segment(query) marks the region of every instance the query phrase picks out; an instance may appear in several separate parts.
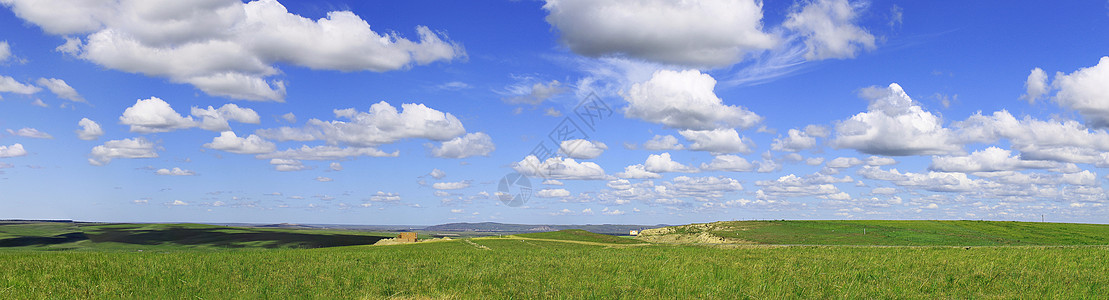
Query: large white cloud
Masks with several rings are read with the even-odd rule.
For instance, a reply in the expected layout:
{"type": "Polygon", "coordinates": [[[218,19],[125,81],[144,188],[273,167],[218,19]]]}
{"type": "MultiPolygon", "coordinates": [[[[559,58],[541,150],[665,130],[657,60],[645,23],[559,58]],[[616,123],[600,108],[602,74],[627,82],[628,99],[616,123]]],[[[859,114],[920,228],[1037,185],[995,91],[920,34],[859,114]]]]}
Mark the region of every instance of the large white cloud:
{"type": "Polygon", "coordinates": [[[750,51],[768,49],[776,45],[776,37],[762,30],[762,12],[761,1],[746,0],[664,1],[643,1],[629,0],[607,1],[579,0],[548,0],[543,7],[548,11],[547,22],[558,30],[561,42],[577,53],[588,56],[623,55],[662,63],[695,66],[726,66],[740,61],[750,51]]]}
{"type": "Polygon", "coordinates": [[[678,133],[693,143],[688,149],[698,151],[708,151],[714,153],[748,153],[752,152],[753,143],[745,137],[740,137],[738,133],[735,129],[727,128],[722,129],[704,130],[683,130],[678,133]]]}
{"type": "Polygon", "coordinates": [[[121,1],[85,1],[77,3],[66,1],[2,0],[21,18],[39,26],[49,33],[65,36],[85,36],[83,40],[72,37],[61,49],[65,52],[108,68],[154,76],[166,77],[175,82],[192,84],[209,94],[249,100],[283,101],[285,94],[283,81],[267,79],[281,73],[274,65],[280,63],[317,69],[352,71],[366,70],[380,72],[466,57],[462,47],[424,26],[416,26],[417,41],[401,37],[394,33],[379,33],[371,30],[368,22],[349,11],[332,11],[324,18],[312,20],[291,13],[275,0],[262,0],[245,3],[235,0],[176,1],[129,0],[121,1]]]}
{"type": "Polygon", "coordinates": [[[648,141],[643,144],[644,149],[651,150],[681,150],[685,148],[685,146],[679,143],[678,139],[671,135],[655,135],[652,139],[648,141]]]}
{"type": "Polygon", "coordinates": [[[578,162],[571,158],[551,157],[541,163],[535,155],[530,155],[519,162],[513,163],[512,168],[516,171],[527,176],[538,177],[561,180],[600,180],[608,178],[603,169],[595,163],[591,162],[578,162]]]}
{"type": "Polygon", "coordinates": [[[27,152],[24,148],[22,144],[17,143],[9,146],[0,145],[0,158],[9,157],[14,157],[23,156],[27,154],[27,152]]]}
{"type": "Polygon", "coordinates": [[[677,71],[661,70],[654,73],[650,80],[632,85],[624,97],[629,104],[625,111],[626,117],[636,118],[678,129],[703,130],[734,127],[748,128],[761,121],[761,117],[743,107],[725,104],[713,91],[716,81],[709,75],[696,70],[677,71]]]}
{"type": "Polygon", "coordinates": [[[257,136],[252,134],[246,137],[239,137],[232,131],[224,131],[217,137],[213,138],[212,142],[203,145],[203,147],[213,149],[242,154],[259,154],[272,152],[276,149],[276,145],[257,136]]]}
{"type": "Polygon", "coordinates": [[[263,129],[256,132],[259,136],[280,141],[300,141],[323,140],[332,145],[342,144],[360,147],[374,146],[391,143],[405,138],[423,138],[436,141],[445,141],[465,134],[465,129],[460,121],[452,114],[439,111],[420,104],[402,104],[400,112],[393,106],[383,101],[372,105],[367,112],[357,112],[354,108],[334,110],[336,117],[348,119],[350,121],[324,121],[317,119],[310,119],[303,128],[284,127],[272,129],[263,129]]]}
{"type": "Polygon", "coordinates": [[[122,125],[130,125],[130,132],[149,133],[166,132],[181,129],[196,127],[198,124],[194,121],[192,117],[184,117],[179,114],[166,102],[156,97],[137,100],[133,106],[127,108],[119,119],[122,125]]]}
{"type": "Polygon", "coordinates": [[[228,123],[229,120],[251,124],[260,124],[260,117],[254,110],[240,107],[234,104],[226,104],[217,109],[211,106],[206,109],[202,109],[197,107],[192,107],[190,115],[200,118],[199,128],[214,131],[227,131],[231,129],[228,123]]]}
{"type": "Polygon", "coordinates": [[[155,158],[159,156],[155,150],[155,144],[141,137],[132,139],[111,140],[93,148],[90,152],[88,162],[92,165],[99,166],[106,165],[116,158],[155,158]]]}
{"type": "Polygon", "coordinates": [[[1087,68],[1083,68],[1069,74],[1057,74],[1052,84],[1053,87],[1058,89],[1055,99],[1060,105],[1077,111],[1082,115],[1088,125],[1095,128],[1104,128],[1109,127],[1109,55],[1100,59],[1097,65],[1087,68]]]}
{"type": "Polygon", "coordinates": [[[491,152],[495,150],[495,146],[490,136],[482,132],[472,133],[443,142],[441,146],[431,149],[432,156],[447,158],[465,158],[475,156],[488,156],[491,152]]]}
{"type": "Polygon", "coordinates": [[[104,134],[104,132],[99,124],[87,118],[82,118],[77,124],[82,128],[76,131],[79,139],[84,140],[95,140],[104,134]]]}
{"type": "Polygon", "coordinates": [[[1076,121],[1037,120],[1027,116],[1019,120],[1003,109],[990,115],[975,114],[960,122],[953,123],[953,127],[958,129],[959,139],[965,142],[993,143],[1006,138],[1012,145],[1011,149],[1019,151],[1023,160],[1046,160],[1073,163],[1095,163],[1101,161],[1101,153],[1109,150],[1109,134],[1103,129],[1093,130],[1076,121]]]}
{"type": "Polygon", "coordinates": [[[870,101],[867,112],[857,114],[849,119],[840,122],[835,126],[836,134],[833,145],[842,148],[852,148],[864,153],[870,154],[894,156],[947,154],[961,152],[962,148],[950,130],[944,127],[939,117],[925,110],[911,99],[898,84],[894,83],[887,88],[870,87],[862,90],[861,95],[870,101]]]}
{"type": "Polygon", "coordinates": [[[600,156],[608,147],[605,143],[597,141],[590,141],[582,139],[576,139],[563,141],[560,144],[559,152],[574,159],[592,159],[600,156]]]}
{"type": "Polygon", "coordinates": [[[807,47],[806,59],[815,60],[834,58],[852,58],[862,50],[870,50],[875,48],[875,37],[864,29],[854,24],[861,10],[865,9],[867,2],[859,2],[851,3],[846,0],[814,0],[802,6],[797,6],[788,16],[783,26],[788,29],[793,30],[801,34],[807,47]]]}

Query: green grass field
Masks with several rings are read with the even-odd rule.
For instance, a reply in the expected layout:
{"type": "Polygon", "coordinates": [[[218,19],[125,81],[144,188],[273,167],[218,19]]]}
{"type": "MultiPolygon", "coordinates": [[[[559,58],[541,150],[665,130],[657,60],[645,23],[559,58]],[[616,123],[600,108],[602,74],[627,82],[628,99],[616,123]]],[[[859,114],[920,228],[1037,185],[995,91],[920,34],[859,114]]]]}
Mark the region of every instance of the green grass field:
{"type": "MultiPolygon", "coordinates": [[[[250,244],[237,248],[190,247],[137,252],[114,249],[80,249],[76,251],[45,251],[40,247],[12,247],[0,252],[0,299],[73,298],[288,298],[399,299],[572,298],[1021,298],[1101,298],[1109,294],[1109,246],[1026,246],[954,247],[947,243],[961,239],[933,240],[934,245],[909,247],[821,246],[627,244],[628,239],[565,231],[512,237],[493,237],[385,246],[349,246],[312,249],[272,248],[250,244]]],[[[998,221],[1000,228],[988,236],[1040,236],[1019,231],[1023,227],[998,221]]],[[[1092,229],[1075,233],[1075,237],[1056,236],[1055,240],[1090,245],[1087,237],[1105,233],[1092,229]]],[[[828,232],[845,230],[833,224],[812,225],[828,232]]],[[[908,223],[905,228],[931,228],[942,225],[908,223]]],[[[1044,237],[1028,241],[1051,242],[1044,237]]],[[[774,236],[786,235],[779,227],[774,236]]],[[[828,240],[838,234],[824,233],[828,240]]]]}
{"type": "Polygon", "coordinates": [[[594,233],[583,230],[575,229],[557,231],[520,234],[514,236],[536,239],[565,240],[597,243],[620,244],[638,244],[645,243],[642,241],[609,235],[594,233]]]}

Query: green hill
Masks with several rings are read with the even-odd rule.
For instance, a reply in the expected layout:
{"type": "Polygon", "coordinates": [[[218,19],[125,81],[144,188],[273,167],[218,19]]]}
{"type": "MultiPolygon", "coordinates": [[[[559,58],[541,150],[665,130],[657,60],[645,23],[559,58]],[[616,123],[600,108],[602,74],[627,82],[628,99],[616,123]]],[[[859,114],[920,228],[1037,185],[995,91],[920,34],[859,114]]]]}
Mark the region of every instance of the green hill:
{"type": "Polygon", "coordinates": [[[638,244],[643,243],[642,241],[603,234],[595,233],[578,229],[559,230],[558,231],[520,234],[515,236],[536,239],[561,240],[587,242],[597,243],[618,244],[638,244]]]}
{"type": "Polygon", "coordinates": [[[709,235],[721,238],[728,242],[766,244],[805,245],[884,245],[915,246],[993,246],[1016,245],[1109,245],[1109,225],[1092,224],[981,221],[866,221],[736,221],[686,225],[646,230],[640,235],[649,240],[653,238],[698,235],[709,235]]]}

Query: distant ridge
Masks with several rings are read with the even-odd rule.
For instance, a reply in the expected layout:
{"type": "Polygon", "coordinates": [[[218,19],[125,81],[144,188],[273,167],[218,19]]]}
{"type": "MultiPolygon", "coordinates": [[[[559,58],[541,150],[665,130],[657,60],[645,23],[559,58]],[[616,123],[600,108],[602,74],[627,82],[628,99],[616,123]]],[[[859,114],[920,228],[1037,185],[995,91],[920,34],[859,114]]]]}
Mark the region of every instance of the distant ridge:
{"type": "Polygon", "coordinates": [[[572,229],[578,229],[596,233],[620,235],[628,235],[631,230],[640,230],[664,227],[669,225],[640,225],[618,224],[604,224],[596,225],[592,224],[582,225],[557,225],[535,224],[510,224],[491,222],[483,222],[479,223],[452,223],[430,226],[423,229],[425,231],[454,231],[516,233],[535,232],[545,232],[572,229]]]}

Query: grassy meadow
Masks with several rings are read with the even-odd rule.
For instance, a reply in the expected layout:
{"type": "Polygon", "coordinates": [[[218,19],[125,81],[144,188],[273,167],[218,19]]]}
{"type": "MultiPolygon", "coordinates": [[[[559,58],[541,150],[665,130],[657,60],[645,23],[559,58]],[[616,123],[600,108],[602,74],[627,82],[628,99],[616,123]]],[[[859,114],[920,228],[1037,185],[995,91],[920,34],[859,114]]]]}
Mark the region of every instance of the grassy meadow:
{"type": "MultiPolygon", "coordinates": [[[[74,298],[329,298],[362,299],[606,298],[1010,298],[1101,298],[1109,292],[1109,246],[1092,246],[1083,238],[1058,236],[1054,246],[971,246],[937,243],[926,246],[794,246],[731,244],[646,244],[632,239],[567,231],[382,246],[347,246],[307,249],[255,246],[225,247],[213,243],[201,248],[133,250],[87,248],[65,251],[32,247],[9,247],[0,249],[0,299],[74,298]]],[[[935,226],[915,223],[912,228],[935,226]]]]}

